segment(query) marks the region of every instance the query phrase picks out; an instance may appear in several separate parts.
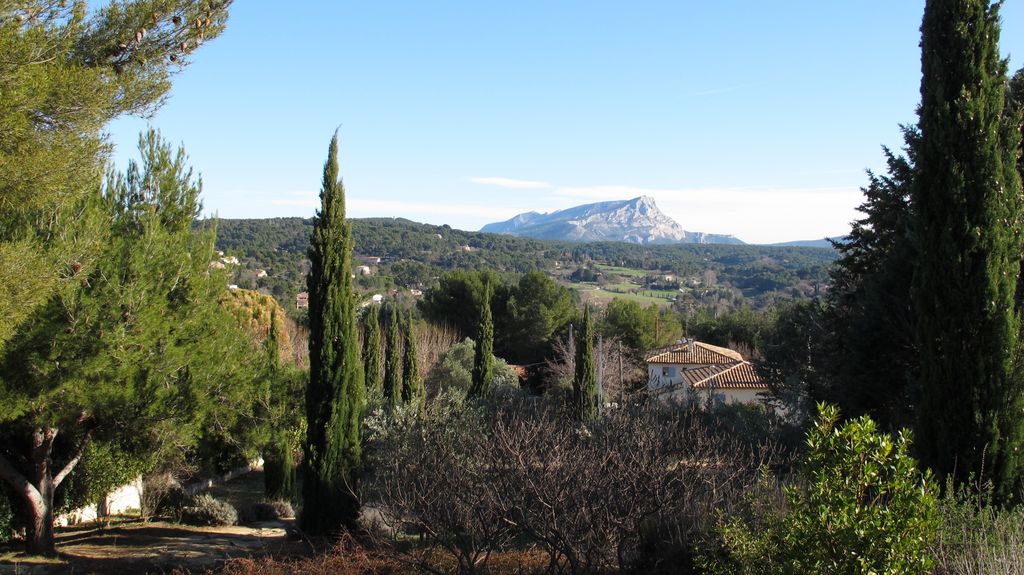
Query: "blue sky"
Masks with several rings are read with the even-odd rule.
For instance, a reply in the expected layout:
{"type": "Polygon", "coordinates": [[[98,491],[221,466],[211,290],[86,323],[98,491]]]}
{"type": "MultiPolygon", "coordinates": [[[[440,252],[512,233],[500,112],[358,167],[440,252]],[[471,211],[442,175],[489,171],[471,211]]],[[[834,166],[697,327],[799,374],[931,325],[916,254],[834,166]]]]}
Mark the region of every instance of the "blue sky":
{"type": "MultiPolygon", "coordinates": [[[[753,244],[845,234],[860,202],[865,169],[883,170],[881,146],[900,147],[900,124],[914,122],[919,93],[919,29],[924,0],[788,1],[721,0],[714,2],[672,1],[518,0],[514,2],[444,1],[310,1],[290,3],[236,0],[226,33],[196,53],[193,65],[177,76],[168,102],[150,122],[173,142],[183,144],[204,181],[204,207],[224,218],[314,215],[328,140],[340,125],[340,160],[351,217],[388,216],[471,229],[530,210],[545,212],[589,202],[649,195],[687,230],[731,234],[753,244]]],[[[1014,71],[1024,65],[1024,9],[1018,1],[1003,7],[1002,49],[1014,71]]],[[[144,120],[127,117],[109,127],[120,166],[131,156],[144,120]]]]}

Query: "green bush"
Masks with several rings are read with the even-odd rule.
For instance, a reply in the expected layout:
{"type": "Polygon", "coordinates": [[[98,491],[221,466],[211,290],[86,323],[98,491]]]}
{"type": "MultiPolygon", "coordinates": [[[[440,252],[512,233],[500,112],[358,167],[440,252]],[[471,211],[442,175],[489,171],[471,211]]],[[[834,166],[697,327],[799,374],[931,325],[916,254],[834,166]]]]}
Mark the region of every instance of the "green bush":
{"type": "MultiPolygon", "coordinates": [[[[472,339],[466,338],[461,342],[454,345],[446,352],[436,366],[431,371],[425,383],[428,390],[435,394],[441,391],[453,389],[466,394],[471,386],[475,343],[472,339]]],[[[500,394],[520,389],[517,373],[502,359],[494,357],[491,389],[496,393],[500,394]]]]}
{"type": "Polygon", "coordinates": [[[64,513],[96,503],[115,490],[129,483],[141,475],[146,466],[143,459],[132,455],[115,443],[95,441],[89,444],[80,462],[57,490],[54,503],[56,514],[64,513]]]}
{"type": "Polygon", "coordinates": [[[933,563],[929,550],[937,529],[936,498],[928,474],[920,474],[908,452],[910,440],[904,433],[894,438],[878,431],[872,419],[864,417],[838,425],[838,409],[819,405],[819,422],[808,434],[802,481],[783,489],[786,506],[765,505],[772,490],[769,480],[753,498],[744,513],[721,521],[718,546],[704,561],[709,573],[726,575],[839,574],[916,575],[927,572],[933,563]]]}
{"type": "Polygon", "coordinates": [[[238,524],[238,514],[235,508],[229,503],[218,500],[207,494],[202,494],[194,499],[192,505],[182,508],[181,521],[186,524],[202,526],[225,526],[238,524]]]}

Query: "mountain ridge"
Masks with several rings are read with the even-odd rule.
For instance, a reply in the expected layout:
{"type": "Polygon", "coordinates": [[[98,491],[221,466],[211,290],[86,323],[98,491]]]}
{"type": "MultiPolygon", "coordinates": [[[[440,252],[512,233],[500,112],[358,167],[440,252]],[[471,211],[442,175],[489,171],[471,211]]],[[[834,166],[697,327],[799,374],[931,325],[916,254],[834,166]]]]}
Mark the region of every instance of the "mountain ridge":
{"type": "Polygon", "coordinates": [[[487,224],[479,230],[484,233],[497,233],[541,239],[585,242],[616,241],[647,245],[678,244],[745,244],[733,235],[688,231],[658,209],[653,199],[645,195],[627,200],[607,201],[581,205],[542,214],[535,211],[521,213],[506,221],[487,224]]]}

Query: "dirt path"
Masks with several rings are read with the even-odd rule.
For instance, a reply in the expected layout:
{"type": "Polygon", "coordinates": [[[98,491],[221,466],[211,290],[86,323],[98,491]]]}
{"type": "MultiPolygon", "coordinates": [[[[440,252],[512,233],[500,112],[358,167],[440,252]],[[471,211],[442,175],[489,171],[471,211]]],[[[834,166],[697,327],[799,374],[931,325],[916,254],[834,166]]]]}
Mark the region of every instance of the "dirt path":
{"type": "Polygon", "coordinates": [[[196,527],[158,522],[144,524],[139,521],[125,521],[103,529],[90,525],[59,529],[57,535],[58,560],[49,561],[26,557],[16,552],[0,553],[0,574],[45,575],[70,573],[127,574],[184,572],[201,573],[214,568],[227,559],[235,557],[292,555],[308,549],[307,544],[289,540],[285,533],[292,520],[263,522],[250,526],[212,527],[196,527]]]}

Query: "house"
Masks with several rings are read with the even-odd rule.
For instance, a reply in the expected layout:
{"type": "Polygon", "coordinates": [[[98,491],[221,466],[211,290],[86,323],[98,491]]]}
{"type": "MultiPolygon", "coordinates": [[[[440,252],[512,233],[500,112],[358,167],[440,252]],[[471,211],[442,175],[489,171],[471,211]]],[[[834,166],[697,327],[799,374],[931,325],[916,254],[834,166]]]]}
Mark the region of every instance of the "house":
{"type": "Polygon", "coordinates": [[[372,303],[375,304],[382,304],[385,297],[381,294],[374,294],[371,299],[372,303]]]}
{"type": "Polygon", "coordinates": [[[227,256],[225,257],[221,257],[220,260],[223,264],[230,265],[239,265],[240,262],[236,256],[227,256]]]}
{"type": "Polygon", "coordinates": [[[309,309],[308,292],[302,292],[297,294],[296,299],[296,309],[309,309]]]}
{"type": "Polygon", "coordinates": [[[649,354],[646,359],[648,366],[648,391],[660,397],[669,397],[683,400],[712,401],[717,404],[759,402],[768,391],[768,386],[759,376],[754,365],[736,351],[688,339],[668,348],[657,350],[649,354]]]}
{"type": "Polygon", "coordinates": [[[268,277],[268,273],[266,270],[262,269],[257,269],[256,272],[256,278],[264,278],[268,277]]]}
{"type": "Polygon", "coordinates": [[[367,266],[373,266],[380,265],[382,261],[382,258],[378,256],[357,256],[356,260],[367,266]]]}
{"type": "Polygon", "coordinates": [[[370,276],[372,272],[371,267],[363,265],[356,267],[356,273],[361,276],[370,276]]]}

